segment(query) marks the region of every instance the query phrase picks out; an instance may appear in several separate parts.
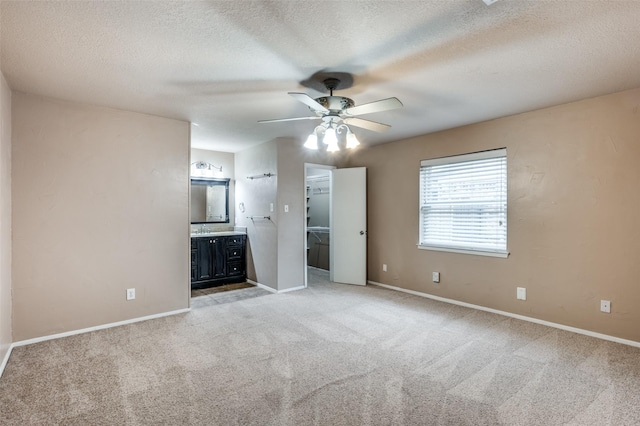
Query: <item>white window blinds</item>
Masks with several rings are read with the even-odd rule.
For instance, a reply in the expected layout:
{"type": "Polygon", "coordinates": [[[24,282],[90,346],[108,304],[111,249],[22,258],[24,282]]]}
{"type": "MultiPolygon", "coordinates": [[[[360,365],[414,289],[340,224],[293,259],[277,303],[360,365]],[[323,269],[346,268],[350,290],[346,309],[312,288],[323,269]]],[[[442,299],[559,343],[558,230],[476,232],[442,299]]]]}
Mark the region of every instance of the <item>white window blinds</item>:
{"type": "Polygon", "coordinates": [[[449,251],[476,252],[480,254],[507,255],[507,179],[506,148],[489,151],[422,161],[420,172],[420,227],[419,246],[423,248],[449,251]]]}

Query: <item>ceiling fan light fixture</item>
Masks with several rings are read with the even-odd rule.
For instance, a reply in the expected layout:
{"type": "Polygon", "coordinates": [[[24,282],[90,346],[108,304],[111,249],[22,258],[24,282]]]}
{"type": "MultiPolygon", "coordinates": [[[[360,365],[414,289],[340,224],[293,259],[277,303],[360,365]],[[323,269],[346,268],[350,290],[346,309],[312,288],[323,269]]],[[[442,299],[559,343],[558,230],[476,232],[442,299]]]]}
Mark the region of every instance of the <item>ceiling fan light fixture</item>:
{"type": "Polygon", "coordinates": [[[318,144],[317,135],[313,131],[308,137],[304,145],[305,148],[316,150],[318,149],[318,144]]]}
{"type": "Polygon", "coordinates": [[[357,147],[360,143],[355,134],[349,130],[346,137],[346,148],[349,149],[357,147]]]}
{"type": "Polygon", "coordinates": [[[339,151],[339,148],[337,139],[334,139],[328,143],[327,150],[327,152],[335,152],[339,151]]]}
{"type": "Polygon", "coordinates": [[[327,128],[324,135],[323,142],[331,147],[334,144],[337,148],[337,141],[338,143],[336,132],[334,128],[330,127],[328,128],[327,128]]]}
{"type": "MultiPolygon", "coordinates": [[[[349,88],[353,82],[352,76],[346,73],[333,73],[321,81],[329,94],[315,99],[305,93],[289,92],[288,94],[308,107],[316,115],[312,116],[265,120],[258,121],[262,123],[268,123],[305,120],[322,120],[322,122],[307,139],[304,144],[306,148],[317,150],[323,148],[318,146],[319,142],[318,138],[322,138],[322,142],[327,146],[326,151],[331,152],[339,151],[340,147],[350,149],[360,146],[360,142],[347,125],[382,133],[392,127],[389,125],[356,117],[360,115],[375,113],[399,108],[404,105],[397,98],[393,97],[382,99],[357,106],[352,99],[342,96],[334,96],[334,90],[345,87],[338,76],[346,77],[349,88]],[[340,134],[340,142],[338,142],[338,134],[340,134]]],[[[487,1],[498,1],[496,0],[483,0],[487,1]]]]}

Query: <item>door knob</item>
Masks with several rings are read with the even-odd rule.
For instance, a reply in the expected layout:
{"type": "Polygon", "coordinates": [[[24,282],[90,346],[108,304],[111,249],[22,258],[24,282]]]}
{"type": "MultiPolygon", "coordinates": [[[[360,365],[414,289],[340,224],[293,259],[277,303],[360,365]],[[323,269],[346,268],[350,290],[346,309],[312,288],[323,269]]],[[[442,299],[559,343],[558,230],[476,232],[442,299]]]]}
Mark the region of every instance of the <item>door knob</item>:
{"type": "Polygon", "coordinates": [[[360,233],[360,235],[364,235],[365,232],[361,230],[360,233]]]}

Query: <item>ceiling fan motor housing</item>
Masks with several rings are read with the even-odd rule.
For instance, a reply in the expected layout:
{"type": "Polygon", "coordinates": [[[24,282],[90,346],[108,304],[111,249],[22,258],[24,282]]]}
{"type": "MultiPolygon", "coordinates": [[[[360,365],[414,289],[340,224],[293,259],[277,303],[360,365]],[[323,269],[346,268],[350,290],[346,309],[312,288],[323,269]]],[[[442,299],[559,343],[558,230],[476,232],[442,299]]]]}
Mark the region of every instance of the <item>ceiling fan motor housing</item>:
{"type": "MultiPolygon", "coordinates": [[[[338,96],[326,96],[324,97],[316,98],[315,101],[333,113],[339,113],[345,109],[350,108],[356,106],[353,100],[349,98],[338,96]]],[[[314,110],[310,107],[314,112],[319,112],[314,110]]]]}
{"type": "MultiPolygon", "coordinates": [[[[340,79],[332,77],[323,80],[324,85],[331,95],[322,97],[314,99],[315,101],[325,108],[330,111],[330,115],[336,115],[340,113],[344,110],[356,106],[353,100],[349,98],[338,96],[333,96],[333,92],[340,84],[340,79]]],[[[318,114],[323,112],[321,111],[317,111],[310,107],[310,109],[318,114]]],[[[326,111],[324,111],[325,115],[326,111]]]]}

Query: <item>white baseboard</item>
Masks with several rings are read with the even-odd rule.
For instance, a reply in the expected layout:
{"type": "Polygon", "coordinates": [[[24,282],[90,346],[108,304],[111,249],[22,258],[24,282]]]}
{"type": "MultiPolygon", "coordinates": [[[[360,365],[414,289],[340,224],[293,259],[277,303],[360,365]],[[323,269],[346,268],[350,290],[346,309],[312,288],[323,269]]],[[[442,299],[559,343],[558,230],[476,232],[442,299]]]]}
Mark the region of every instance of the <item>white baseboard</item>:
{"type": "Polygon", "coordinates": [[[70,336],[115,327],[134,323],[169,316],[189,312],[190,308],[183,309],[145,316],[117,322],[99,325],[97,326],[55,334],[19,341],[13,343],[13,347],[23,346],[36,343],[70,336]]]}
{"type": "Polygon", "coordinates": [[[1,378],[5,368],[10,356],[14,346],[12,343],[8,348],[8,350],[3,359],[1,364],[0,365],[0,378],[1,378]]]}
{"type": "Polygon", "coordinates": [[[416,291],[380,283],[368,279],[367,283],[389,289],[406,293],[421,297],[474,309],[488,312],[530,322],[555,328],[584,335],[631,346],[640,348],[640,342],[620,338],[591,331],[560,324],[512,313],[472,304],[416,291]]]}
{"type": "Polygon", "coordinates": [[[257,282],[249,279],[246,279],[247,282],[251,284],[255,285],[258,287],[273,293],[277,293],[277,294],[300,290],[307,288],[304,286],[300,286],[292,288],[281,290],[277,290],[257,282]]]}
{"type": "Polygon", "coordinates": [[[278,293],[278,291],[277,290],[265,285],[249,279],[246,279],[247,282],[256,286],[260,288],[268,291],[274,293],[278,293]]]}
{"type": "Polygon", "coordinates": [[[278,294],[285,293],[293,291],[301,290],[306,288],[304,285],[302,286],[300,286],[287,289],[281,290],[278,291],[278,294]]]}

